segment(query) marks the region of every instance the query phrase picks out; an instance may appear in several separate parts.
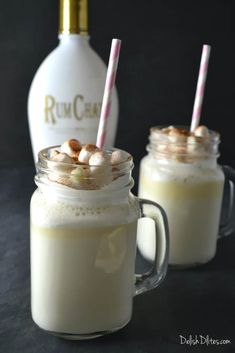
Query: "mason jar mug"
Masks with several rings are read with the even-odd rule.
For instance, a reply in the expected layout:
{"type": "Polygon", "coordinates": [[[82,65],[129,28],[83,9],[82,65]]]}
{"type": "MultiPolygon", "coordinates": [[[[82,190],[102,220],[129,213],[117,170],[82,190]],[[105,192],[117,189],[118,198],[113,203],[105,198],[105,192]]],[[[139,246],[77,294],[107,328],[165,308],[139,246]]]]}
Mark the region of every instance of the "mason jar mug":
{"type": "MultiPolygon", "coordinates": [[[[233,192],[235,173],[231,167],[221,167],[217,162],[219,155],[218,147],[220,142],[220,135],[214,131],[208,131],[208,137],[191,136],[187,127],[153,127],[150,131],[150,142],[147,148],[148,153],[142,160],[140,164],[139,196],[159,203],[165,210],[168,218],[170,235],[170,245],[169,264],[175,267],[189,267],[206,263],[213,258],[216,252],[217,241],[218,237],[233,232],[231,208],[234,201],[233,192]],[[222,225],[220,218],[225,176],[230,186],[229,204],[227,221],[222,225]]],[[[153,261],[155,249],[155,238],[148,230],[145,235],[141,232],[138,236],[138,246],[143,256],[153,261]]],[[[146,213],[150,215],[151,211],[146,213]]]]}
{"type": "Polygon", "coordinates": [[[31,307],[33,320],[42,329],[65,338],[74,339],[92,338],[115,331],[126,325],[131,318],[133,297],[158,286],[165,276],[168,262],[168,226],[166,217],[162,208],[154,202],[139,199],[130,192],[133,185],[131,174],[133,163],[132,157],[128,154],[127,160],[114,167],[109,166],[101,167],[95,175],[91,176],[89,166],[68,165],[50,160],[51,154],[55,148],[47,148],[40,152],[35,181],[38,187],[31,200],[31,307]],[[157,231],[156,236],[156,242],[162,246],[156,246],[156,252],[152,269],[147,273],[135,274],[136,244],[136,232],[138,219],[144,216],[146,207],[150,207],[157,231]]]}

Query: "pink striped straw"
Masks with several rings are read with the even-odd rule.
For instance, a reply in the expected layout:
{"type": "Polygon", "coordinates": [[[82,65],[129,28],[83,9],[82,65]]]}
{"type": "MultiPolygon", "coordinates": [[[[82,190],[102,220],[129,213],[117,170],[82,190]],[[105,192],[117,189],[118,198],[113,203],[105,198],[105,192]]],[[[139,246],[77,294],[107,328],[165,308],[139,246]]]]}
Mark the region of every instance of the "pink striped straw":
{"type": "Polygon", "coordinates": [[[111,105],[112,92],[115,82],[116,75],[118,63],[121,44],[121,40],[117,39],[113,39],[112,42],[107,73],[104,91],[99,124],[97,138],[96,143],[97,147],[103,149],[105,142],[105,138],[106,138],[108,118],[110,113],[111,105]]]}
{"type": "Polygon", "coordinates": [[[206,80],[207,76],[208,66],[211,48],[209,45],[203,45],[203,47],[200,66],[198,79],[195,98],[192,117],[191,126],[190,131],[194,131],[199,124],[201,115],[202,106],[204,95],[206,80]]]}

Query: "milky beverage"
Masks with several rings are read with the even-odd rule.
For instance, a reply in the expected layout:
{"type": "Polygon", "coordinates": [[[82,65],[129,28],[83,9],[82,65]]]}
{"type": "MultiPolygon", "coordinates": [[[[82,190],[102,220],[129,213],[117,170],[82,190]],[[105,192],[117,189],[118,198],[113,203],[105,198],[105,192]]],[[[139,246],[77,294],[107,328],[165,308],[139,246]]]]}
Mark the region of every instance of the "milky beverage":
{"type": "MultiPolygon", "coordinates": [[[[54,149],[51,156],[44,166],[41,160],[36,182],[40,188],[35,191],[31,201],[31,303],[33,319],[42,329],[66,336],[76,334],[82,335],[93,334],[119,328],[123,326],[130,320],[132,308],[132,302],[134,290],[134,271],[136,247],[136,231],[138,212],[134,197],[129,195],[129,189],[125,187],[130,177],[123,174],[113,178],[119,167],[110,166],[110,157],[103,152],[93,158],[92,168],[87,166],[84,162],[76,162],[78,157],[69,155],[68,145],[65,154],[62,144],[61,149],[54,149]],[[104,175],[104,168],[98,168],[105,164],[109,158],[109,164],[104,175]]],[[[85,158],[90,159],[89,153],[85,153],[85,158]]],[[[128,164],[130,155],[125,154],[128,164]]]]}
{"type": "Polygon", "coordinates": [[[34,321],[45,330],[64,333],[87,333],[107,330],[111,327],[116,328],[120,327],[130,319],[134,280],[132,276],[134,271],[134,262],[136,247],[136,219],[127,219],[123,225],[123,218],[124,210],[118,205],[107,206],[107,204],[93,207],[90,203],[79,206],[77,202],[73,204],[57,200],[56,205],[51,213],[52,205],[45,202],[39,189],[33,197],[31,233],[32,289],[32,313],[34,321]],[[68,220],[66,225],[63,221],[64,217],[68,220]]]}
{"type": "MultiPolygon", "coordinates": [[[[183,129],[178,129],[171,127],[161,129],[155,128],[151,129],[150,144],[148,148],[149,154],[142,159],[140,169],[139,192],[140,197],[149,199],[159,203],[165,210],[168,217],[170,233],[170,254],[169,263],[178,266],[185,266],[206,263],[215,255],[221,207],[224,179],[224,175],[216,162],[218,150],[219,135],[201,126],[192,134],[183,129]]],[[[154,249],[154,238],[148,235],[148,241],[143,235],[138,235],[138,246],[144,256],[149,259],[153,259],[154,249]]]]}

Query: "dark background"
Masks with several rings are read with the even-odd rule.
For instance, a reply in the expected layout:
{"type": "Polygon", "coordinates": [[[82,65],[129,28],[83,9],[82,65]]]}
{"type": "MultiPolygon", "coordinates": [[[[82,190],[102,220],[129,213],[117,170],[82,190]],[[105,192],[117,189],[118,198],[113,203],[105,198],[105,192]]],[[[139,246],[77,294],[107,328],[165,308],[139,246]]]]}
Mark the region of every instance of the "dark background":
{"type": "MultiPolygon", "coordinates": [[[[0,0],[0,152],[0,226],[0,352],[18,353],[25,352],[35,353],[54,352],[139,352],[158,353],[213,352],[234,353],[234,319],[235,315],[234,298],[235,289],[234,274],[234,235],[218,242],[218,250],[215,259],[203,267],[186,271],[169,271],[167,279],[160,288],[136,299],[132,321],[125,329],[114,335],[90,342],[69,342],[50,337],[43,333],[31,322],[29,300],[29,221],[28,206],[31,193],[34,188],[33,179],[34,170],[27,121],[27,97],[31,81],[39,65],[57,44],[58,12],[58,0],[0,0]],[[211,338],[231,339],[232,345],[214,347],[199,346],[193,347],[179,345],[179,335],[209,334],[211,338]]],[[[90,0],[89,13],[91,44],[107,64],[112,37],[123,39],[117,79],[120,101],[120,117],[116,145],[133,153],[136,164],[144,154],[149,127],[158,124],[190,124],[202,47],[204,43],[212,44],[212,50],[201,122],[221,132],[222,138],[220,162],[235,166],[235,134],[234,93],[233,89],[235,60],[234,56],[235,38],[234,27],[235,19],[234,0],[90,0]]]]}
{"type": "MultiPolygon", "coordinates": [[[[233,85],[234,81],[234,53],[235,39],[234,28],[235,14],[233,0],[105,0],[89,0],[89,25],[92,45],[107,64],[112,37],[122,38],[122,47],[117,79],[120,101],[120,116],[116,146],[126,149],[133,154],[137,163],[145,152],[149,127],[158,124],[189,124],[191,117],[201,53],[202,44],[207,43],[212,45],[212,50],[202,116],[202,123],[221,132],[222,138],[220,162],[235,166],[235,142],[233,85]]],[[[0,80],[1,84],[0,105],[0,163],[33,164],[27,121],[27,96],[34,73],[42,61],[58,43],[57,35],[58,21],[58,0],[22,1],[11,0],[5,1],[0,0],[0,7],[0,80]]]]}

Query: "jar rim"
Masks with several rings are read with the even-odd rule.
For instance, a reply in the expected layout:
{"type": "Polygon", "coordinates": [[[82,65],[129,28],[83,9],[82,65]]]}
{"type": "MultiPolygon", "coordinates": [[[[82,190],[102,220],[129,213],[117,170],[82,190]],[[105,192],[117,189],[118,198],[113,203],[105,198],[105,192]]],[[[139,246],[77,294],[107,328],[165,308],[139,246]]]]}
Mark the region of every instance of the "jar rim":
{"type": "MultiPolygon", "coordinates": [[[[36,181],[40,180],[45,180],[45,178],[51,182],[64,185],[73,189],[86,190],[94,190],[101,189],[113,183],[115,180],[119,179],[121,185],[118,187],[122,187],[129,184],[131,179],[131,172],[134,166],[133,157],[127,152],[127,157],[124,161],[114,164],[100,166],[84,164],[68,163],[52,160],[51,157],[54,151],[58,150],[60,146],[57,145],[45,148],[38,153],[38,161],[36,164],[36,168],[37,172],[36,181]]],[[[117,148],[111,148],[104,151],[110,155],[115,151],[124,151],[117,148]]],[[[115,186],[119,186],[117,182],[115,186]]]]}
{"type": "MultiPolygon", "coordinates": [[[[149,140],[153,139],[154,140],[158,135],[160,139],[162,137],[165,141],[170,141],[169,136],[162,131],[163,129],[171,127],[167,125],[155,125],[157,126],[152,126],[149,131],[150,131],[149,140]]],[[[220,133],[214,130],[210,129],[208,129],[209,134],[209,138],[205,140],[205,143],[217,143],[219,144],[221,142],[220,137],[220,133]]],[[[180,129],[182,133],[182,136],[190,137],[190,127],[185,125],[171,125],[172,128],[180,129]]],[[[197,142],[203,143],[203,138],[199,136],[195,136],[195,138],[199,141],[197,142]]],[[[183,143],[176,142],[175,144],[180,144],[182,145],[183,143]]],[[[191,143],[187,141],[187,144],[192,144],[192,141],[191,143]]]]}
{"type": "Polygon", "coordinates": [[[219,153],[218,148],[220,141],[220,134],[216,131],[207,129],[207,136],[197,136],[190,132],[189,126],[179,125],[170,126],[164,125],[158,125],[150,128],[149,143],[147,146],[147,151],[160,159],[171,159],[182,162],[190,163],[202,159],[219,158],[219,153]]]}

